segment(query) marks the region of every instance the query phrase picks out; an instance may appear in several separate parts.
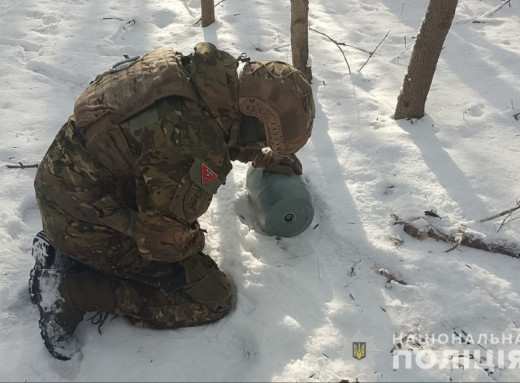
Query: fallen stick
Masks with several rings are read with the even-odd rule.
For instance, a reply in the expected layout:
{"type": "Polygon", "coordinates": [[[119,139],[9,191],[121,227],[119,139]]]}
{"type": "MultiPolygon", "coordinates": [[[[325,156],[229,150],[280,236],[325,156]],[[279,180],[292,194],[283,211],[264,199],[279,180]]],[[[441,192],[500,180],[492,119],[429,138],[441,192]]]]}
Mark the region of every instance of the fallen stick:
{"type": "Polygon", "coordinates": [[[326,37],[338,47],[342,54],[347,65],[349,74],[351,74],[351,69],[346,56],[343,50],[340,45],[346,45],[346,44],[338,42],[326,34],[322,32],[316,30],[310,27],[309,26],[309,30],[313,31],[317,33],[326,37]]]}
{"type": "Polygon", "coordinates": [[[384,41],[388,36],[390,32],[390,30],[389,30],[384,37],[379,43],[376,47],[370,54],[366,61],[365,62],[358,71],[359,73],[363,69],[368,62],[375,53],[379,47],[384,41]]]}
{"type": "Polygon", "coordinates": [[[512,1],[510,0],[505,0],[503,3],[498,5],[492,9],[476,18],[476,19],[471,22],[476,23],[480,23],[484,22],[481,20],[486,17],[488,17],[496,13],[502,8],[506,5],[509,4],[509,6],[511,6],[510,2],[512,1]]]}
{"type": "Polygon", "coordinates": [[[453,246],[446,251],[451,251],[459,247],[459,245],[487,251],[495,253],[499,253],[510,256],[514,258],[520,258],[520,245],[517,243],[509,242],[505,240],[491,240],[488,242],[485,235],[469,229],[460,230],[452,226],[447,228],[446,227],[440,228],[432,223],[434,220],[440,224],[445,222],[441,222],[441,218],[434,218],[423,216],[409,220],[405,220],[394,214],[391,215],[396,225],[401,225],[406,233],[411,236],[420,240],[423,240],[429,237],[440,241],[447,242],[453,246]],[[458,233],[455,235],[449,232],[458,233]]]}
{"type": "Polygon", "coordinates": [[[477,222],[481,222],[480,223],[486,222],[505,215],[508,214],[510,214],[515,211],[519,209],[520,209],[520,202],[517,202],[517,206],[513,208],[503,211],[492,216],[485,218],[482,219],[477,222]]]}
{"type": "Polygon", "coordinates": [[[37,168],[38,166],[38,164],[24,165],[23,163],[19,162],[18,165],[6,165],[7,168],[12,169],[22,169],[33,168],[37,168]]]}
{"type": "Polygon", "coordinates": [[[309,26],[309,30],[313,31],[328,38],[329,40],[333,42],[337,45],[349,47],[363,52],[368,54],[372,53],[371,52],[353,45],[348,44],[344,42],[339,42],[332,38],[326,34],[310,27],[309,26]]]}
{"type": "Polygon", "coordinates": [[[124,19],[117,17],[105,17],[101,18],[102,22],[104,20],[112,20],[125,21],[124,19]]]}
{"type": "Polygon", "coordinates": [[[445,251],[445,253],[447,253],[457,249],[461,244],[464,237],[465,232],[463,230],[459,230],[460,233],[458,234],[456,238],[457,240],[455,244],[450,248],[445,251]]]}

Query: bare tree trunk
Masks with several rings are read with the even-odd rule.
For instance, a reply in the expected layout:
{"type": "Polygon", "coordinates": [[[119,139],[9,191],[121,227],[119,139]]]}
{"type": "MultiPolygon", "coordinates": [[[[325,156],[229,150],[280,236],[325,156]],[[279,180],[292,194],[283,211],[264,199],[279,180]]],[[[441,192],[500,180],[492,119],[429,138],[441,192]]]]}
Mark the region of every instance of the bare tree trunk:
{"type": "Polygon", "coordinates": [[[210,25],[215,22],[214,1],[215,0],[201,0],[202,26],[202,27],[206,27],[210,25]]]}
{"type": "Polygon", "coordinates": [[[424,21],[423,22],[416,40],[408,68],[408,72],[405,76],[403,86],[399,96],[394,116],[395,120],[406,118],[423,118],[426,100],[432,82],[436,67],[444,42],[453,20],[458,0],[430,0],[424,21]]]}
{"type": "Polygon", "coordinates": [[[291,37],[292,59],[293,64],[298,70],[302,71],[305,76],[308,80],[310,82],[312,78],[312,73],[311,69],[308,65],[309,48],[308,47],[308,16],[309,0],[291,0],[291,37]]]}

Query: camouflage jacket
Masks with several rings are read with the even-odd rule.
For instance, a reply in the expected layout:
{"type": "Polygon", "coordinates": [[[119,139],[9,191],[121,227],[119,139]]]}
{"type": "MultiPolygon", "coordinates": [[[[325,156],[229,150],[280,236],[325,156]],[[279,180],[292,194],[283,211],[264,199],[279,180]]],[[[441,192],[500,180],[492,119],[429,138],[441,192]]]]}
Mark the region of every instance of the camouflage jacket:
{"type": "Polygon", "coordinates": [[[192,56],[184,56],[167,47],[152,51],[127,67],[98,76],[76,101],[75,112],[62,128],[40,164],[35,182],[36,193],[41,212],[44,229],[54,246],[89,264],[96,263],[90,257],[103,257],[102,253],[85,255],[74,252],[79,240],[86,245],[100,243],[116,233],[134,239],[143,258],[155,261],[176,262],[204,248],[204,235],[196,221],[207,209],[213,196],[230,171],[232,156],[247,162],[251,154],[228,149],[230,137],[239,127],[237,62],[233,57],[207,43],[198,43],[192,56]],[[148,82],[140,80],[148,75],[148,82]]]}

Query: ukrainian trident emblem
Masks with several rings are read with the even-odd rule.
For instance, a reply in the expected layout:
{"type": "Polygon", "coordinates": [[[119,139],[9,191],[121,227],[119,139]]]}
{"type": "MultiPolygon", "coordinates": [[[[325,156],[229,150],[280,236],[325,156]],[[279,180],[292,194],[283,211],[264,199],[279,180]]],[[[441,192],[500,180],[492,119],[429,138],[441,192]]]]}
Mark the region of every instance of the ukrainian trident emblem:
{"type": "Polygon", "coordinates": [[[352,342],[352,353],[354,358],[360,360],[364,359],[366,356],[366,342],[352,342]]]}

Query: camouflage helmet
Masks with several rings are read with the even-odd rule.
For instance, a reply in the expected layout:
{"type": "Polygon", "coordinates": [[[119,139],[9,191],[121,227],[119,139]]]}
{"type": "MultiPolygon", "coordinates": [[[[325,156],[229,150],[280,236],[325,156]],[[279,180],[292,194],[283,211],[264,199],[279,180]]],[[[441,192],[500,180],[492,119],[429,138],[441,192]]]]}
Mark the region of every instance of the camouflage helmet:
{"type": "Polygon", "coordinates": [[[315,112],[312,91],[309,83],[301,72],[292,66],[282,62],[274,61],[254,61],[245,63],[239,82],[239,107],[242,114],[257,117],[263,124],[266,132],[267,144],[274,152],[282,154],[293,154],[304,146],[311,134],[315,112]]]}

